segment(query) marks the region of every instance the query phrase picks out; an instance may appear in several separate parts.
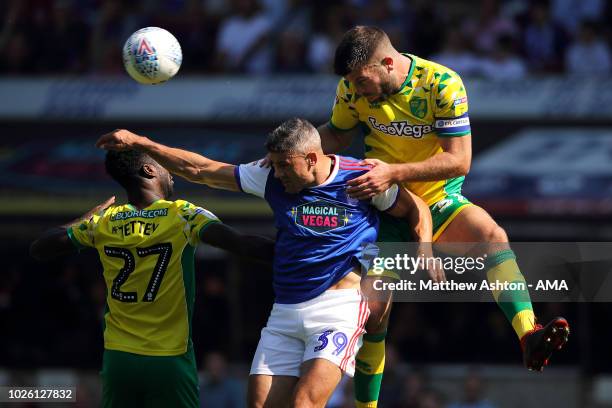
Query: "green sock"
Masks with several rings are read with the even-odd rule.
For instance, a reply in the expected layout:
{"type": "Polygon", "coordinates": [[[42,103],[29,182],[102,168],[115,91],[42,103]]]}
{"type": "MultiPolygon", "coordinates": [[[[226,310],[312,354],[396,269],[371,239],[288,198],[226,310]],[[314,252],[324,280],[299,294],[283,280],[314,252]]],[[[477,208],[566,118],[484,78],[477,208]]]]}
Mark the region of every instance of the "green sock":
{"type": "Polygon", "coordinates": [[[355,403],[357,408],[377,408],[383,374],[385,361],[385,342],[386,332],[378,334],[365,334],[363,337],[363,344],[356,357],[356,368],[354,377],[355,403]]]}
{"type": "MultiPolygon", "coordinates": [[[[513,290],[493,290],[493,296],[506,317],[512,325],[519,339],[526,333],[535,327],[535,318],[528,290],[525,284],[525,289],[513,290]]],[[[526,284],[524,277],[520,271],[516,261],[516,257],[512,250],[508,249],[498,252],[488,257],[487,264],[489,268],[487,272],[487,280],[491,283],[499,282],[520,283],[526,284]]]]}

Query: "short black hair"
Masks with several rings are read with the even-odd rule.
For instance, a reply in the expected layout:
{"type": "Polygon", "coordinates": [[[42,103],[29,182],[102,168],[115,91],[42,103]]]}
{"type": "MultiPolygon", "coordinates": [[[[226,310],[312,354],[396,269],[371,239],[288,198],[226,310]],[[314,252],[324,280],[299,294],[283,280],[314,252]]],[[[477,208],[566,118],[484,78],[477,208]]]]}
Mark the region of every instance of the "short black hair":
{"type": "Polygon", "coordinates": [[[356,68],[365,64],[370,61],[380,44],[384,42],[390,43],[388,36],[382,29],[372,26],[356,26],[345,33],[340,43],[336,49],[334,61],[334,71],[336,75],[345,76],[356,68]]]}
{"type": "Polygon", "coordinates": [[[269,152],[280,153],[296,152],[307,153],[303,150],[310,148],[320,148],[320,137],[315,127],[308,120],[300,118],[291,118],[280,125],[269,134],[265,143],[265,147],[269,152]]]}
{"type": "Polygon", "coordinates": [[[144,153],[134,150],[127,150],[123,151],[108,151],[105,160],[105,167],[108,174],[122,186],[126,189],[132,187],[141,175],[141,170],[144,164],[154,164],[156,163],[151,157],[144,153]]]}

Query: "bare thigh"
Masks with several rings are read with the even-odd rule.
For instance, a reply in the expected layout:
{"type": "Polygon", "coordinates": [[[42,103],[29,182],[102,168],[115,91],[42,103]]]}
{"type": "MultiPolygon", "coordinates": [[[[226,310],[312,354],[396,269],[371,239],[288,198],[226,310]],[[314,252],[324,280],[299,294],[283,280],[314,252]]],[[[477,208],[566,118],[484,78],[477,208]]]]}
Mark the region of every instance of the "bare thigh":
{"type": "Polygon", "coordinates": [[[370,311],[370,315],[366,324],[366,330],[368,334],[376,334],[383,333],[387,330],[388,322],[392,306],[393,293],[390,291],[381,291],[374,289],[374,284],[376,280],[381,280],[385,282],[394,282],[394,279],[386,277],[375,277],[369,276],[362,279],[361,284],[362,291],[368,299],[368,304],[370,311]]]}
{"type": "Polygon", "coordinates": [[[247,398],[249,408],[287,408],[291,407],[291,397],[294,391],[295,385],[299,379],[298,377],[288,376],[275,376],[254,374],[249,376],[247,398]]]}
{"type": "Polygon", "coordinates": [[[457,255],[477,255],[483,252],[492,253],[509,248],[507,236],[505,232],[493,219],[485,210],[477,206],[469,206],[461,211],[440,236],[436,242],[436,248],[447,253],[457,255]]]}
{"type": "Polygon", "coordinates": [[[342,373],[339,367],[333,363],[325,359],[316,358],[307,361],[302,364],[301,370],[302,374],[295,387],[295,391],[292,399],[294,408],[323,408],[326,404],[341,379],[342,373]]]}

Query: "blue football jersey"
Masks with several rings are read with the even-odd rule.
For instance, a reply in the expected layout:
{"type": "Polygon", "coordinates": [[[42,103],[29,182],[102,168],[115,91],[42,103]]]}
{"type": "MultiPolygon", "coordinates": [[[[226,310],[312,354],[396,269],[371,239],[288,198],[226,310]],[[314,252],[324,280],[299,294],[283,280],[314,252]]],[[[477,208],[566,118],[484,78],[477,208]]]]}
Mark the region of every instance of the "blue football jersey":
{"type": "Polygon", "coordinates": [[[303,302],[316,297],[340,280],[357,266],[361,250],[365,244],[375,242],[378,230],[378,218],[376,208],[385,211],[393,207],[399,195],[398,187],[394,186],[370,200],[360,201],[349,197],[346,192],[346,182],[367,172],[369,168],[361,165],[358,159],[333,155],[334,165],[329,177],[324,183],[293,194],[285,192],[284,186],[275,176],[272,168],[260,167],[258,162],[237,166],[235,172],[236,179],[242,191],[264,198],[273,211],[277,232],[273,270],[273,282],[277,303],[293,304],[303,302]]]}

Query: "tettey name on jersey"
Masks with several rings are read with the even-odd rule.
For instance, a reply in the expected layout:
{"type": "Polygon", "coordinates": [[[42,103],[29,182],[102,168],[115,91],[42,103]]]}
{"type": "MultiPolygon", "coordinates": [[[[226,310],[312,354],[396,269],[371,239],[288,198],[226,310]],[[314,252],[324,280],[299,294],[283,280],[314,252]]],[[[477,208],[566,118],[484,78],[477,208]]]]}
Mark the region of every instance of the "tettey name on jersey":
{"type": "Polygon", "coordinates": [[[419,139],[425,135],[433,131],[433,127],[430,125],[412,125],[407,121],[393,121],[388,125],[381,124],[375,118],[370,116],[368,119],[372,127],[376,130],[389,135],[398,136],[404,136],[419,139]]]}
{"type": "Polygon", "coordinates": [[[326,232],[346,225],[349,221],[347,214],[346,208],[325,200],[318,200],[292,208],[292,214],[296,223],[297,224],[312,231],[319,233],[326,232]]]}
{"type": "Polygon", "coordinates": [[[117,234],[121,233],[124,237],[129,236],[135,234],[140,234],[148,236],[152,235],[157,229],[159,225],[151,222],[147,222],[138,220],[134,220],[120,225],[116,225],[112,226],[112,233],[117,234]]]}

